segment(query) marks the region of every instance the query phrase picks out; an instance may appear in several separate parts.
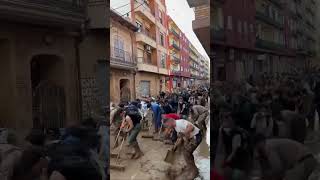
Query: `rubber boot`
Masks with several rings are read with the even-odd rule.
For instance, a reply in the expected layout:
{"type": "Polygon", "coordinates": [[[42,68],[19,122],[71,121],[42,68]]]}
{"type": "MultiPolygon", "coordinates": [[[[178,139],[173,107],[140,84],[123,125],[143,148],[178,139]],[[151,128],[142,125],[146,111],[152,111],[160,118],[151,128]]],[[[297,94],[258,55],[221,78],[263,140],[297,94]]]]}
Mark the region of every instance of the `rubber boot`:
{"type": "Polygon", "coordinates": [[[137,159],[144,155],[139,146],[138,142],[136,142],[135,144],[134,142],[135,155],[134,153],[133,159],[137,159]]]}
{"type": "Polygon", "coordinates": [[[194,156],[189,152],[185,151],[183,152],[185,160],[187,165],[186,170],[189,174],[188,177],[190,177],[190,179],[194,179],[198,176],[199,172],[194,160],[194,156]]]}

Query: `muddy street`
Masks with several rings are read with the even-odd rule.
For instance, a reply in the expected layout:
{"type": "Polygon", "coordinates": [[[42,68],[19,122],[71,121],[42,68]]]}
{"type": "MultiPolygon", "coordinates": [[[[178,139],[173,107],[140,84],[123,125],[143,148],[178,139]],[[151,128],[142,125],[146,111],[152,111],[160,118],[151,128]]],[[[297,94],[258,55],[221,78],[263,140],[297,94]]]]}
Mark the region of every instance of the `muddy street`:
{"type": "MultiPolygon", "coordinates": [[[[168,176],[167,177],[168,172],[174,169],[178,172],[182,172],[184,164],[185,163],[181,152],[177,151],[175,160],[174,165],[169,164],[164,161],[167,152],[173,145],[167,145],[160,141],[155,141],[150,138],[142,138],[141,136],[147,132],[141,132],[138,138],[138,141],[144,154],[144,156],[136,160],[129,159],[126,154],[127,148],[125,142],[121,151],[119,163],[116,162],[116,158],[111,158],[110,163],[112,165],[118,165],[126,169],[123,171],[112,169],[110,169],[110,175],[111,179],[118,180],[148,180],[152,179],[167,180],[168,176]]],[[[210,180],[210,163],[209,148],[205,138],[194,153],[196,164],[199,169],[199,175],[196,180],[210,180]]],[[[111,149],[111,153],[115,154],[119,152],[120,146],[115,149],[111,149]]],[[[111,140],[110,145],[113,146],[114,142],[114,136],[111,136],[111,140]]]]}

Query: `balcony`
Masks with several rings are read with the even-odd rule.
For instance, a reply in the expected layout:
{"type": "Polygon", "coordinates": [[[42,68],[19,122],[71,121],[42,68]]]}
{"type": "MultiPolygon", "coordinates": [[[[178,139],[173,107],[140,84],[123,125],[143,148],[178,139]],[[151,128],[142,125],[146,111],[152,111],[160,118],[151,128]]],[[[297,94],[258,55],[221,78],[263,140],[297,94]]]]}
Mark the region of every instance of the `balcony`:
{"type": "Polygon", "coordinates": [[[188,3],[190,7],[196,7],[204,5],[209,5],[210,4],[210,0],[187,0],[188,3]]]}
{"type": "Polygon", "coordinates": [[[284,27],[283,23],[277,21],[269,16],[268,13],[257,11],[256,14],[257,19],[259,19],[264,22],[275,27],[276,28],[284,29],[282,28],[284,27]]]}
{"type": "Polygon", "coordinates": [[[146,18],[151,22],[154,24],[156,23],[155,15],[153,11],[150,8],[144,1],[145,0],[137,0],[135,1],[134,10],[137,14],[146,18]]]}
{"type": "Polygon", "coordinates": [[[169,73],[168,69],[164,68],[159,68],[159,74],[168,75],[169,73]]]}
{"type": "Polygon", "coordinates": [[[110,56],[111,58],[110,63],[111,67],[113,67],[121,69],[135,69],[136,67],[136,62],[132,57],[131,53],[128,52],[118,48],[112,47],[111,46],[110,56]]]}
{"type": "MultiPolygon", "coordinates": [[[[195,61],[193,62],[197,62],[197,60],[191,56],[189,55],[190,60],[195,61]]],[[[190,65],[190,67],[191,67],[191,66],[190,65]]]]}
{"type": "Polygon", "coordinates": [[[180,58],[176,57],[172,55],[171,58],[171,60],[177,64],[179,64],[181,62],[180,58]]]}
{"type": "Polygon", "coordinates": [[[178,51],[180,51],[180,49],[179,45],[175,44],[177,43],[173,43],[170,45],[178,51]]]}
{"type": "Polygon", "coordinates": [[[181,76],[181,71],[177,70],[171,70],[171,75],[177,76],[181,76]]]}
{"type": "Polygon", "coordinates": [[[225,36],[224,29],[220,29],[218,30],[214,29],[213,32],[213,39],[219,41],[224,41],[225,40],[225,36]]]}
{"type": "Polygon", "coordinates": [[[56,27],[80,27],[80,25],[84,23],[85,19],[85,12],[87,4],[85,4],[83,0],[74,1],[60,0],[0,0],[0,18],[6,20],[14,21],[18,22],[29,23],[39,25],[44,25],[56,27]]]}
{"type": "Polygon", "coordinates": [[[179,32],[178,34],[173,28],[170,28],[170,32],[175,36],[178,38],[180,38],[179,32]]]}
{"type": "Polygon", "coordinates": [[[280,44],[275,43],[270,41],[264,40],[257,38],[256,43],[256,47],[264,49],[275,50],[281,50],[285,48],[285,46],[280,44]]]}
{"type": "Polygon", "coordinates": [[[136,36],[136,40],[137,42],[141,42],[145,44],[147,44],[153,47],[153,48],[157,48],[157,45],[155,36],[149,32],[142,29],[141,29],[137,32],[136,36]]]}
{"type": "Polygon", "coordinates": [[[276,5],[281,8],[285,7],[284,6],[283,2],[281,1],[283,0],[270,0],[270,2],[271,2],[275,5],[276,5]]]}
{"type": "Polygon", "coordinates": [[[149,72],[154,73],[158,73],[158,67],[155,65],[142,62],[140,62],[137,64],[138,70],[139,71],[149,72]]]}

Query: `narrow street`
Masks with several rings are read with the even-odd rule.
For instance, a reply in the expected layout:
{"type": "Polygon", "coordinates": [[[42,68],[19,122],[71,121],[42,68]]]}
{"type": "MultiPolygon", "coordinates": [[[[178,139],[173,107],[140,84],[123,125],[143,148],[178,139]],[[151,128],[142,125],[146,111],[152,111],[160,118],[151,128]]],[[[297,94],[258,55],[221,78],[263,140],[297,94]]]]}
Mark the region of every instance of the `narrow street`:
{"type": "MultiPolygon", "coordinates": [[[[110,175],[111,179],[116,180],[146,180],[153,179],[166,180],[168,179],[167,175],[168,171],[172,166],[164,161],[167,152],[173,145],[167,145],[160,141],[155,141],[150,138],[142,138],[141,136],[147,132],[141,132],[138,138],[138,141],[144,154],[144,156],[137,160],[132,160],[127,157],[125,151],[126,147],[124,143],[120,159],[120,165],[125,167],[125,171],[110,169],[110,175]]],[[[200,176],[195,179],[198,180],[210,180],[210,167],[209,150],[204,137],[202,142],[194,153],[196,164],[199,169],[200,176]]],[[[111,140],[110,145],[112,154],[119,152],[120,146],[113,150],[111,149],[114,144],[114,136],[111,135],[111,140]]],[[[180,165],[184,163],[183,156],[175,159],[180,163],[176,163],[180,165]]],[[[112,165],[116,164],[116,158],[111,158],[110,163],[112,165]]],[[[177,151],[176,154],[180,154],[177,151]]],[[[177,168],[177,166],[173,168],[177,168]]]]}

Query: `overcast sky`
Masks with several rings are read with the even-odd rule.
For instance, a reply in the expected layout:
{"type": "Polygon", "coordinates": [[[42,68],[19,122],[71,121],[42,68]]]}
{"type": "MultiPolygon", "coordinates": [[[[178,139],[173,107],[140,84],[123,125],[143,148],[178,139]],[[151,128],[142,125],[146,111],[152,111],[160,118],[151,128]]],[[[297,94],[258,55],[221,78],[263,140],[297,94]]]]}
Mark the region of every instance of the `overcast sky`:
{"type": "Polygon", "coordinates": [[[188,6],[187,0],[166,0],[167,12],[170,16],[175,22],[181,30],[186,35],[189,40],[201,54],[209,60],[209,58],[205,50],[195,34],[192,27],[192,21],[193,21],[195,17],[193,9],[188,6]]]}

